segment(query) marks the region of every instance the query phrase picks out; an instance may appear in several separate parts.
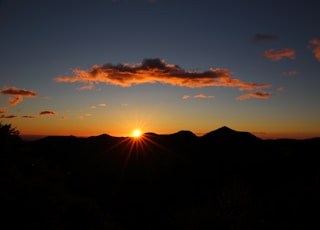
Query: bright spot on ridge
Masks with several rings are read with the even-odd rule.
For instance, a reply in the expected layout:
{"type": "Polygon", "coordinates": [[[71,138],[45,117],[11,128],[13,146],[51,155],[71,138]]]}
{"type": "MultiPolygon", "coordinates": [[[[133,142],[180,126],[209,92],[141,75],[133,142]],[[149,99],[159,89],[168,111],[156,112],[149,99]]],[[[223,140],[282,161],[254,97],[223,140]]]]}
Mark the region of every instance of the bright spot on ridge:
{"type": "Polygon", "coordinates": [[[141,132],[139,129],[135,129],[133,132],[133,137],[140,137],[142,133],[141,132]]]}

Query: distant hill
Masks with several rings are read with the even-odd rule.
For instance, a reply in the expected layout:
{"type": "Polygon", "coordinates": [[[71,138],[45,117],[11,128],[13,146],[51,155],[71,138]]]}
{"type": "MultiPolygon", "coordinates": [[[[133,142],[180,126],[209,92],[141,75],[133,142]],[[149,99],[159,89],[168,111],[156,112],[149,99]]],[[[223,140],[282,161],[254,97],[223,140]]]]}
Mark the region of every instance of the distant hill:
{"type": "Polygon", "coordinates": [[[187,130],[165,135],[153,133],[145,133],[140,138],[122,137],[115,137],[105,134],[83,138],[71,136],[50,136],[31,141],[23,142],[1,158],[2,170],[1,179],[3,194],[0,199],[3,218],[12,228],[61,229],[156,229],[309,229],[320,229],[318,208],[320,204],[320,170],[318,161],[320,150],[320,138],[301,140],[287,139],[263,140],[247,132],[237,131],[226,127],[222,127],[199,137],[187,130]]]}

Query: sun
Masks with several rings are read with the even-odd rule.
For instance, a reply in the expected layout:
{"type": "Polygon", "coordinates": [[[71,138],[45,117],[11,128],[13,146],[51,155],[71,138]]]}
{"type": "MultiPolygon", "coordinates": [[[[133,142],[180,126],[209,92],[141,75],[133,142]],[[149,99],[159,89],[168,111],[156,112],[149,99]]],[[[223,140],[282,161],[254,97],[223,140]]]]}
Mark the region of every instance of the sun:
{"type": "Polygon", "coordinates": [[[141,136],[142,134],[141,130],[139,129],[135,129],[134,131],[133,129],[132,136],[136,138],[137,138],[141,136]]]}

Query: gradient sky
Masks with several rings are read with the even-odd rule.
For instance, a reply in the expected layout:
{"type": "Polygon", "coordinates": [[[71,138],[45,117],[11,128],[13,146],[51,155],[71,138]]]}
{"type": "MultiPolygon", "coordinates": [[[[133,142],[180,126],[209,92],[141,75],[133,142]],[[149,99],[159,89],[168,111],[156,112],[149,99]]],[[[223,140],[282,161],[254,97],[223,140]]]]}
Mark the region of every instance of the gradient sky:
{"type": "Polygon", "coordinates": [[[87,1],[77,0],[2,0],[0,4],[0,74],[1,78],[0,105],[0,120],[17,128],[21,134],[93,136],[104,133],[114,136],[129,136],[134,128],[140,128],[144,132],[153,132],[161,134],[173,133],[182,130],[189,130],[199,136],[225,125],[237,131],[248,131],[261,138],[306,138],[320,136],[320,23],[319,1],[304,1],[264,0],[260,1],[148,0],[123,0],[87,1]]]}

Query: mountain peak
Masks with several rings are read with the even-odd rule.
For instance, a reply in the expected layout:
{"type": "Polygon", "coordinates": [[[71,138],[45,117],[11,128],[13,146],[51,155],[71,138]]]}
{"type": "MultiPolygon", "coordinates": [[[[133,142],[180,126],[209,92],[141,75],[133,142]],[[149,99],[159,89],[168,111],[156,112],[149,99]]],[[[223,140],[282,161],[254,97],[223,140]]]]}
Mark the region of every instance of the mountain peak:
{"type": "Polygon", "coordinates": [[[207,139],[210,138],[210,139],[212,138],[222,140],[236,140],[234,139],[241,140],[256,140],[261,139],[248,132],[246,132],[236,131],[226,126],[223,126],[219,128],[204,135],[203,138],[207,139]]]}

